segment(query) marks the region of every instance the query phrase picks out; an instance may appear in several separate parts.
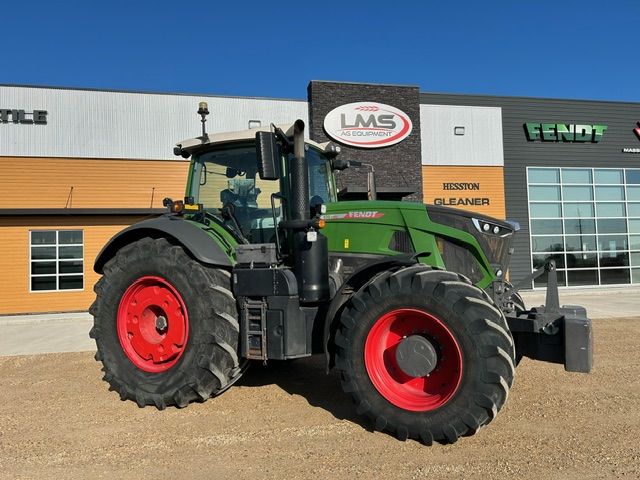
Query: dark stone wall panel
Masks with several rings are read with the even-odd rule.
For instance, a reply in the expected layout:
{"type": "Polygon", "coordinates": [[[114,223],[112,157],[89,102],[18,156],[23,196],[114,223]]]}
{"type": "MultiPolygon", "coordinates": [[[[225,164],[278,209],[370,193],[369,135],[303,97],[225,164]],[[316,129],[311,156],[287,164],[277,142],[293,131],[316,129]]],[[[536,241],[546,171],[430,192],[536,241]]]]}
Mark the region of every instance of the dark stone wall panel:
{"type": "MultiPolygon", "coordinates": [[[[409,187],[416,192],[404,198],[406,200],[422,202],[422,194],[420,116],[420,98],[419,87],[409,86],[311,81],[308,87],[309,117],[310,121],[309,132],[310,138],[318,142],[325,142],[331,140],[326,134],[323,128],[324,117],[332,110],[342,105],[357,102],[374,102],[386,104],[404,111],[410,118],[413,126],[411,134],[398,144],[377,149],[358,148],[340,144],[342,149],[341,158],[356,160],[371,164],[375,168],[377,187],[397,187],[405,190],[409,187]]],[[[355,187],[366,187],[368,168],[349,168],[337,174],[338,188],[355,187]]]]}

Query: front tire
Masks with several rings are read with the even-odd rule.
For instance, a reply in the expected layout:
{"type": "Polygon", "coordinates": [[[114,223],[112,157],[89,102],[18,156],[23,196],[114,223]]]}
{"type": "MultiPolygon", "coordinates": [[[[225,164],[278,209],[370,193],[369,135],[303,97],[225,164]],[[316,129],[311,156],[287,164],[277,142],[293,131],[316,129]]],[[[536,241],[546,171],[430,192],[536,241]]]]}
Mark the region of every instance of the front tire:
{"type": "Polygon", "coordinates": [[[341,317],[335,341],[337,348],[337,365],[341,372],[343,389],[352,395],[359,414],[364,414],[372,420],[376,429],[393,433],[402,440],[409,438],[420,440],[429,446],[432,442],[453,443],[461,436],[473,434],[492,420],[506,401],[514,376],[514,344],[503,316],[484,292],[456,273],[434,270],[424,264],[383,273],[373,279],[349,301],[341,317]]]}
{"type": "Polygon", "coordinates": [[[90,309],[95,321],[90,336],[96,340],[97,349],[96,360],[103,362],[104,378],[123,400],[135,400],[139,406],[154,405],[160,410],[171,404],[182,408],[194,401],[202,401],[222,392],[238,379],[242,372],[237,353],[239,337],[236,303],[231,290],[230,274],[222,269],[208,268],[189,257],[181,246],[172,245],[165,239],[144,238],[123,248],[105,265],[103,276],[95,286],[96,299],[90,309]]]}
{"type": "MultiPolygon", "coordinates": [[[[520,294],[521,293],[516,292],[510,296],[509,302],[507,302],[508,307],[505,311],[504,307],[502,311],[506,314],[510,314],[515,313],[516,315],[527,310],[525,304],[524,300],[520,294]]],[[[514,344],[516,349],[515,362],[514,362],[516,367],[519,365],[523,357],[519,352],[519,343],[520,341],[518,332],[512,332],[514,340],[514,344]]],[[[513,286],[508,280],[505,284],[507,290],[511,290],[513,286]]]]}

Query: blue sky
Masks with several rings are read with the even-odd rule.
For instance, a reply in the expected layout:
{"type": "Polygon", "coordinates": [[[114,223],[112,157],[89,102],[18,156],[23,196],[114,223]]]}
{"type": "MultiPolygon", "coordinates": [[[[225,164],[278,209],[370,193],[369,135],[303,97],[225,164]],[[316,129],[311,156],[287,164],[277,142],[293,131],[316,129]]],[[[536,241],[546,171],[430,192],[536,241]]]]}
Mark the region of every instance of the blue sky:
{"type": "Polygon", "coordinates": [[[0,84],[12,84],[259,97],[306,99],[308,81],[321,80],[416,85],[424,92],[459,93],[640,102],[640,0],[580,1],[493,1],[489,0],[337,1],[172,1],[29,1],[5,0],[1,8],[0,84]]]}

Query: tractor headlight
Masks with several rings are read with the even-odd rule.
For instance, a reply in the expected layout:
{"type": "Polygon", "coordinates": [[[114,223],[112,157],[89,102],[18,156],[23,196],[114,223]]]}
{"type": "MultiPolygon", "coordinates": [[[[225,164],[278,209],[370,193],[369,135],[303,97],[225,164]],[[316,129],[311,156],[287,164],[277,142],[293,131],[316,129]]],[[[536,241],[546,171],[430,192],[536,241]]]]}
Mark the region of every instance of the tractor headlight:
{"type": "Polygon", "coordinates": [[[513,232],[512,230],[486,220],[482,219],[472,218],[471,220],[477,231],[483,233],[491,235],[502,236],[511,234],[513,232]]]}

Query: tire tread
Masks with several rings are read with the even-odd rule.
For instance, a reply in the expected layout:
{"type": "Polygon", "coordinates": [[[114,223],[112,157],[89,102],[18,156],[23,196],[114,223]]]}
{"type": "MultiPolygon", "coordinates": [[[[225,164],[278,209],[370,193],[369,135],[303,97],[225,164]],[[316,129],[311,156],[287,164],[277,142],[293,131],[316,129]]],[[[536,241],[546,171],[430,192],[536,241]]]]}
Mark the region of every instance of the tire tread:
{"type": "Polygon", "coordinates": [[[339,320],[339,325],[335,336],[336,354],[336,366],[341,372],[343,390],[352,396],[357,407],[357,413],[370,417],[376,430],[389,432],[401,439],[414,438],[428,446],[435,442],[452,443],[462,436],[472,435],[493,420],[506,401],[514,376],[514,364],[515,352],[513,339],[500,310],[493,303],[484,291],[475,286],[466,278],[454,272],[434,269],[421,264],[378,274],[348,302],[339,320]],[[392,412],[395,407],[377,407],[385,402],[374,402],[367,399],[371,387],[364,387],[354,367],[354,362],[362,362],[350,357],[355,344],[354,333],[362,315],[371,309],[376,308],[388,298],[399,294],[420,295],[433,298],[433,302],[447,305],[450,310],[465,318],[466,335],[475,338],[477,357],[482,358],[485,370],[479,379],[473,380],[477,393],[470,395],[467,409],[453,420],[443,423],[437,428],[429,428],[403,421],[392,412]]]}

